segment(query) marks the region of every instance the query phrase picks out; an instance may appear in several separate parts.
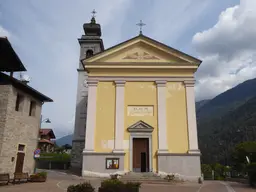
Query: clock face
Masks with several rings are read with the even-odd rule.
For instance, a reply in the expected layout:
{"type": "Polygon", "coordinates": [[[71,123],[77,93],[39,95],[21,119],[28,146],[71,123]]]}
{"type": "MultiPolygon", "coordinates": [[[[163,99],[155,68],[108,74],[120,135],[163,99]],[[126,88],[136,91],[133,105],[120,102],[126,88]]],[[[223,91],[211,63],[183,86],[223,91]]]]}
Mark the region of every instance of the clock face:
{"type": "Polygon", "coordinates": [[[83,85],[84,87],[88,88],[88,84],[86,80],[84,80],[83,85]]]}

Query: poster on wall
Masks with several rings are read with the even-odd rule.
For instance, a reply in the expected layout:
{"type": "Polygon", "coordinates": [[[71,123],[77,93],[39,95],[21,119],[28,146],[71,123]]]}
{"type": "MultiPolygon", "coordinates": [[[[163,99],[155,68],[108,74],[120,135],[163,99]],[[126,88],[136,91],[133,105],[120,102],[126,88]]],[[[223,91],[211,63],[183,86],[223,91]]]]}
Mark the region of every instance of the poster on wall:
{"type": "Polygon", "coordinates": [[[106,169],[119,169],[119,158],[106,158],[106,169]]]}

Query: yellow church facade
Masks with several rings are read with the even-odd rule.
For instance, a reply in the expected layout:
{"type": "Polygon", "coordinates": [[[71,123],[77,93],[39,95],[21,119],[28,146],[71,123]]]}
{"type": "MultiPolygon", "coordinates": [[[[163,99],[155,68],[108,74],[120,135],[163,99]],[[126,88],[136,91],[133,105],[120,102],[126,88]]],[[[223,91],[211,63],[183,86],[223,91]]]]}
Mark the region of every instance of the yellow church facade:
{"type": "Polygon", "coordinates": [[[194,74],[201,63],[201,61],[193,57],[167,46],[148,37],[141,34],[129,40],[101,52],[81,61],[88,74],[87,84],[88,88],[88,99],[86,124],[85,147],[83,151],[83,163],[82,172],[83,176],[90,175],[106,176],[113,173],[140,172],[169,173],[178,174],[184,177],[191,178],[197,178],[201,176],[200,159],[200,152],[198,148],[197,128],[196,121],[194,87],[195,82],[194,74]]]}

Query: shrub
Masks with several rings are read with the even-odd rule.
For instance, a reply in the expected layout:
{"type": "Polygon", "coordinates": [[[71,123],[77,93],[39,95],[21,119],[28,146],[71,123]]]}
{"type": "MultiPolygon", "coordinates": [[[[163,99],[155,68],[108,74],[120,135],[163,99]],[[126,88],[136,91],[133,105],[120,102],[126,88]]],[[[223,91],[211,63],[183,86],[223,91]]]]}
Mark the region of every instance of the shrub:
{"type": "Polygon", "coordinates": [[[95,188],[93,188],[91,184],[87,182],[83,183],[82,183],[75,185],[71,185],[67,188],[67,192],[95,192],[95,188]]]}
{"type": "Polygon", "coordinates": [[[39,176],[40,177],[47,178],[47,172],[40,172],[36,174],[39,176]]]}
{"type": "Polygon", "coordinates": [[[256,182],[256,163],[252,163],[248,165],[247,168],[249,179],[249,183],[251,186],[255,186],[256,182]]]}
{"type": "Polygon", "coordinates": [[[212,169],[211,165],[206,164],[202,164],[201,166],[201,170],[203,174],[205,179],[212,179],[212,169]]]}
{"type": "Polygon", "coordinates": [[[30,175],[30,181],[33,182],[45,182],[47,177],[47,172],[41,172],[34,174],[30,175]]]}
{"type": "Polygon", "coordinates": [[[140,186],[141,188],[141,183],[137,182],[127,182],[124,187],[125,187],[125,191],[128,192],[139,192],[140,186]]]}
{"type": "Polygon", "coordinates": [[[218,176],[214,179],[219,180],[221,180],[222,181],[226,179],[222,176],[218,176]]]}
{"type": "Polygon", "coordinates": [[[101,186],[98,191],[101,192],[138,192],[141,184],[137,182],[129,182],[125,184],[121,181],[116,179],[108,179],[110,180],[106,180],[101,183],[101,186]]]}
{"type": "Polygon", "coordinates": [[[111,179],[118,179],[119,175],[120,174],[112,174],[110,175],[111,179]]]}
{"type": "Polygon", "coordinates": [[[47,161],[51,160],[49,161],[60,162],[69,162],[71,158],[71,155],[70,154],[62,153],[41,153],[40,156],[40,158],[38,158],[39,160],[43,161],[47,161]]]}
{"type": "Polygon", "coordinates": [[[169,182],[174,180],[175,178],[174,174],[168,174],[166,177],[166,178],[169,182]]]}

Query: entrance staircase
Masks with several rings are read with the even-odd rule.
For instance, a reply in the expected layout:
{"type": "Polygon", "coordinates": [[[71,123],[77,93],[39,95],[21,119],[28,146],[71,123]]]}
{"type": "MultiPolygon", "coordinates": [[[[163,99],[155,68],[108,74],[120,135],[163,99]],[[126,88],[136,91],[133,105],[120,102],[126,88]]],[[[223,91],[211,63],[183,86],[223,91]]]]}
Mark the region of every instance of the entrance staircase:
{"type": "Polygon", "coordinates": [[[120,180],[126,182],[130,181],[131,182],[166,182],[168,181],[155,174],[151,172],[139,173],[141,172],[130,172],[128,173],[124,174],[126,175],[121,176],[120,180]]]}

